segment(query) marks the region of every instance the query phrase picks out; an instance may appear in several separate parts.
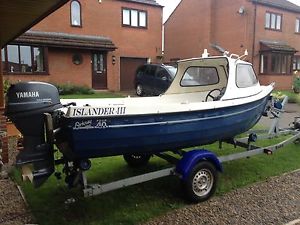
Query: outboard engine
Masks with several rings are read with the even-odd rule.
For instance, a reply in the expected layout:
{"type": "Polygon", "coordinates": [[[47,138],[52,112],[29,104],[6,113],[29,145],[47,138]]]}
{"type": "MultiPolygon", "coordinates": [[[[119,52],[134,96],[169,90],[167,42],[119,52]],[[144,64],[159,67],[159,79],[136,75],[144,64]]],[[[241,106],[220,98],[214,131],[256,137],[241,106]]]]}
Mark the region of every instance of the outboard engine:
{"type": "Polygon", "coordinates": [[[47,143],[45,131],[45,117],[44,113],[48,113],[53,116],[55,110],[62,107],[59,98],[59,94],[57,88],[51,84],[39,82],[20,82],[22,83],[13,84],[8,90],[6,98],[6,116],[12,121],[23,136],[23,143],[24,149],[20,151],[17,156],[16,163],[18,166],[22,166],[23,178],[28,178],[33,182],[35,187],[39,186],[46,181],[46,180],[54,171],[54,164],[53,143],[47,143]]]}

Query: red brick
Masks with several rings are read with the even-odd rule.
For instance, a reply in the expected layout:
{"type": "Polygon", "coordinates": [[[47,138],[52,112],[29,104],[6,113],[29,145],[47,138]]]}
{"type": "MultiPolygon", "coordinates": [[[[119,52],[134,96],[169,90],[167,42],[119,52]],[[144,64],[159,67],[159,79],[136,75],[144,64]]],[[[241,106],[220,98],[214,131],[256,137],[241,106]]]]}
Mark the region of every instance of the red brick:
{"type": "MultiPolygon", "coordinates": [[[[259,42],[262,40],[271,40],[284,41],[300,52],[300,35],[295,33],[295,24],[296,18],[300,18],[300,14],[277,8],[268,7],[258,4],[256,12],[256,22],[255,19],[255,6],[252,1],[244,0],[182,0],[179,5],[165,24],[165,61],[169,61],[173,58],[181,58],[199,57],[206,47],[212,55],[220,54],[209,46],[215,43],[233,53],[241,55],[245,49],[248,49],[249,55],[247,59],[252,62],[257,73],[259,72],[259,54],[260,46],[259,42]],[[276,13],[283,14],[282,32],[265,30],[265,14],[267,10],[276,13]],[[245,13],[241,15],[237,12],[242,5],[245,9],[245,13]]],[[[274,76],[268,75],[260,75],[259,77],[262,84],[266,84],[275,81],[277,89],[291,89],[292,79],[291,75],[274,76]]]]}
{"type": "MultiPolygon", "coordinates": [[[[161,55],[162,29],[162,8],[149,5],[122,1],[93,1],[90,0],[86,1],[80,1],[82,9],[82,28],[74,27],[70,26],[70,4],[69,2],[32,28],[33,31],[58,32],[83,35],[92,35],[108,37],[113,41],[117,48],[114,52],[108,52],[107,59],[107,84],[109,90],[120,90],[120,57],[151,58],[154,63],[156,60],[156,56],[161,55]],[[144,10],[148,12],[148,29],[143,29],[122,27],[121,10],[122,7],[144,10]],[[112,66],[112,55],[116,56],[116,64],[112,66]]],[[[86,50],[73,50],[49,48],[49,76],[43,75],[36,75],[32,76],[26,75],[22,75],[4,76],[13,81],[21,80],[23,81],[34,80],[58,83],[71,83],[81,85],[86,85],[91,87],[92,81],[91,52],[86,50]],[[72,62],[72,55],[79,51],[83,56],[83,63],[80,65],[74,65],[72,62]]]]}

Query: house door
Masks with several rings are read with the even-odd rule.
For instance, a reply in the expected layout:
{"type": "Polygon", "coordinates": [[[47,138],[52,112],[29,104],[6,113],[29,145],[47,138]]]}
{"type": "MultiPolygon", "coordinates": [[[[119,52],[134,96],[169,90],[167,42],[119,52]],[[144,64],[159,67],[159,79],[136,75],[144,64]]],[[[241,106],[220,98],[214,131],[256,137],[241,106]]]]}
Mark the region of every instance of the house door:
{"type": "Polygon", "coordinates": [[[107,70],[106,57],[106,53],[104,52],[94,52],[92,55],[92,88],[95,89],[107,89],[107,70]]]}

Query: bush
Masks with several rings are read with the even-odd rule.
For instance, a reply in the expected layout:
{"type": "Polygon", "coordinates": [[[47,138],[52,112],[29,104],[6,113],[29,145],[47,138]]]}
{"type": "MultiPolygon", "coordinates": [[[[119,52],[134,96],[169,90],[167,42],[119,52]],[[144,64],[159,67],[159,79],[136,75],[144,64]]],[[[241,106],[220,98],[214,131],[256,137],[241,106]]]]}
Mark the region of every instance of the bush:
{"type": "Polygon", "coordinates": [[[300,93],[300,77],[298,76],[294,78],[293,83],[293,89],[295,93],[300,93]]]}
{"type": "Polygon", "coordinates": [[[56,84],[54,85],[58,88],[60,95],[80,94],[94,94],[94,90],[86,86],[77,86],[69,83],[67,84],[56,84]]]}
{"type": "Polygon", "coordinates": [[[277,92],[273,92],[272,95],[276,102],[277,101],[283,101],[283,100],[285,96],[286,95],[279,91],[275,91],[277,92]]]}
{"type": "Polygon", "coordinates": [[[296,94],[291,91],[274,91],[272,94],[272,95],[275,99],[277,101],[282,101],[286,95],[287,97],[288,95],[288,103],[298,103],[299,105],[300,101],[300,97],[299,94],[296,94]]]}
{"type": "Polygon", "coordinates": [[[3,87],[5,95],[6,94],[8,90],[11,85],[11,82],[7,79],[6,78],[3,82],[3,87]]]}

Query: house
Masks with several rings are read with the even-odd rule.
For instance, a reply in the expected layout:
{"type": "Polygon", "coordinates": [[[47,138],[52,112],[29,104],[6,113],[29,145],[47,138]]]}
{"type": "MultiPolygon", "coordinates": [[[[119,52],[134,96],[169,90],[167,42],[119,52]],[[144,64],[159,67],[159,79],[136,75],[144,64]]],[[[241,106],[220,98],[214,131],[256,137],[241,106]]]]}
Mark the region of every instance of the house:
{"type": "Polygon", "coordinates": [[[10,43],[1,52],[4,78],[14,82],[19,80],[24,81],[33,80],[64,84],[68,83],[87,86],[97,90],[129,90],[134,89],[134,77],[135,71],[138,66],[147,62],[157,62],[161,60],[162,27],[162,7],[154,0],[72,0],[10,43]]]}
{"type": "Polygon", "coordinates": [[[203,49],[207,49],[211,55],[220,55],[224,50],[241,55],[247,49],[249,53],[247,60],[252,62],[262,84],[267,84],[275,81],[277,89],[292,89],[293,72],[300,69],[300,7],[285,0],[182,0],[164,25],[165,38],[164,61],[175,61],[179,59],[201,56],[203,49]]]}

